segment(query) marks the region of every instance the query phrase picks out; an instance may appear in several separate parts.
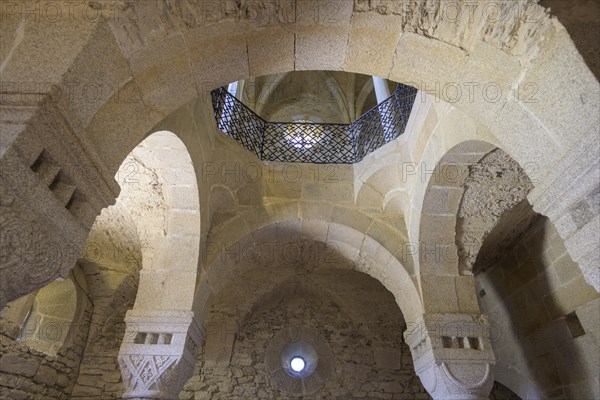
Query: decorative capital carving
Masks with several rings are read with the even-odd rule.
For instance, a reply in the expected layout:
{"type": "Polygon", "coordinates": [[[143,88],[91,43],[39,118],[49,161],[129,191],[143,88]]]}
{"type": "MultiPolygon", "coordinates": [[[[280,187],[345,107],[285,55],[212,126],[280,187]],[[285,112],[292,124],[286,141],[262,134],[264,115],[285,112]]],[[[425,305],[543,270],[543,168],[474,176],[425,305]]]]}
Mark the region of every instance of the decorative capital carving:
{"type": "Polygon", "coordinates": [[[185,383],[192,375],[195,363],[195,352],[201,342],[202,337],[201,330],[193,318],[193,312],[177,311],[144,311],[130,310],[125,319],[127,327],[118,358],[126,390],[123,398],[138,398],[177,399],[185,383]]]}
{"type": "Polygon", "coordinates": [[[448,314],[424,315],[421,320],[414,324],[409,324],[404,335],[412,353],[416,372],[429,394],[435,399],[453,400],[487,399],[493,385],[495,358],[489,337],[489,324],[485,316],[479,316],[448,314]]]}

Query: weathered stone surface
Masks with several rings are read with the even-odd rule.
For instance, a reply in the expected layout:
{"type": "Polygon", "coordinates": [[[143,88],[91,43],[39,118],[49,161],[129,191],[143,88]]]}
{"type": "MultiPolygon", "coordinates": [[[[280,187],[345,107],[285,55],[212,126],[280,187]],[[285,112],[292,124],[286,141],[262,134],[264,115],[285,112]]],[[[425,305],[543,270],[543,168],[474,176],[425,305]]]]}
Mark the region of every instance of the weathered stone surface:
{"type": "MultiPolygon", "coordinates": [[[[401,357],[400,377],[388,371],[372,379],[379,366],[367,340],[389,329],[382,318],[367,331],[337,317],[327,300],[306,308],[291,303],[286,314],[267,308],[297,289],[289,281],[307,282],[313,271],[358,270],[380,280],[410,322],[433,312],[479,316],[481,304],[506,335],[497,341],[498,378],[522,397],[598,398],[598,217],[598,83],[586,63],[596,47],[582,48],[581,37],[597,38],[597,8],[583,2],[558,6],[560,22],[569,13],[567,31],[545,6],[555,1],[470,2],[365,0],[331,2],[326,0],[226,1],[129,1],[65,3],[48,1],[3,3],[0,53],[2,76],[0,107],[2,178],[2,304],[67,277],[79,258],[84,272],[74,276],[77,295],[48,303],[41,290],[25,328],[37,328],[21,336],[21,327],[32,306],[23,304],[0,329],[2,352],[0,398],[119,398],[124,394],[116,359],[124,333],[124,311],[193,310],[199,321],[213,321],[210,311],[223,300],[222,314],[245,326],[266,327],[259,333],[239,330],[229,358],[236,365],[208,368],[201,360],[184,398],[279,398],[271,390],[257,351],[285,321],[323,321],[324,338],[341,343],[339,369],[354,377],[325,387],[330,398],[427,398],[410,367],[411,358],[401,357]],[[411,131],[358,165],[328,171],[326,166],[302,166],[300,179],[278,181],[287,165],[280,165],[274,175],[251,154],[217,132],[209,93],[213,88],[255,75],[285,73],[296,70],[311,70],[334,88],[332,103],[299,101],[295,111],[289,97],[261,108],[268,116],[309,118],[318,111],[346,122],[373,104],[367,77],[344,75],[341,71],[378,75],[420,87],[423,114],[411,116],[411,131]],[[154,130],[174,131],[161,148],[144,148],[140,154],[165,162],[158,166],[127,154],[154,130]],[[264,174],[255,181],[228,168],[255,166],[264,174]],[[49,342],[45,321],[68,327],[49,342]],[[442,158],[453,164],[442,177],[430,175],[442,158]],[[113,176],[119,169],[120,204],[97,217],[119,194],[113,176]],[[501,90],[497,99],[487,99],[486,87],[501,90]],[[218,244],[201,255],[205,238],[218,244]],[[535,216],[524,197],[551,222],[535,216]],[[275,247],[276,256],[254,245],[258,244],[275,247]],[[567,33],[577,32],[579,53],[567,33]],[[244,295],[257,295],[254,302],[238,301],[244,295]],[[463,178],[458,186],[450,186],[456,174],[463,178]],[[240,289],[226,296],[228,284],[240,289]],[[510,184],[505,174],[519,172],[510,184]],[[459,154],[450,150],[467,141],[459,154]],[[500,147],[479,165],[482,156],[500,147]],[[259,230],[271,226],[271,236],[259,230]],[[63,310],[69,317],[53,318],[63,310]]],[[[368,319],[382,307],[367,296],[350,293],[363,302],[350,309],[368,319]]],[[[473,365],[451,364],[448,373],[474,380],[473,365]]],[[[288,79],[274,91],[290,88],[288,79]]],[[[377,347],[391,347],[386,338],[377,347]]]]}
{"type": "Polygon", "coordinates": [[[48,386],[54,386],[55,383],[57,383],[58,375],[55,369],[51,368],[47,366],[41,365],[38,369],[33,379],[35,381],[48,386]]]}
{"type": "Polygon", "coordinates": [[[39,363],[34,360],[27,360],[23,359],[16,353],[9,353],[2,356],[0,360],[0,369],[7,373],[11,373],[21,375],[28,377],[33,377],[39,367],[39,363]]]}

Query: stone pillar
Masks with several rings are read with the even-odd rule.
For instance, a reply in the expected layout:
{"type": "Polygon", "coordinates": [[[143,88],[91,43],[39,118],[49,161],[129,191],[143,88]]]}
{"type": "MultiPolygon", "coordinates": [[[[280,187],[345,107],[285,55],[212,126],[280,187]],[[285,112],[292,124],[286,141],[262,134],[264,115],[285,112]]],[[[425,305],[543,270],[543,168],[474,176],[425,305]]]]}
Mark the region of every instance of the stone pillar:
{"type": "Polygon", "coordinates": [[[381,78],[382,77],[373,76],[373,80],[376,97],[381,118],[382,125],[384,133],[384,138],[386,142],[391,140],[394,136],[394,128],[393,124],[389,123],[389,118],[385,118],[385,115],[393,112],[390,103],[385,103],[383,102],[391,96],[388,85],[385,79],[381,78]]]}
{"type": "Polygon", "coordinates": [[[405,339],[411,350],[416,372],[429,394],[436,400],[471,400],[488,399],[494,380],[494,372],[495,358],[490,340],[490,333],[489,324],[485,316],[478,316],[458,314],[434,314],[426,315],[416,323],[408,325],[404,335],[405,339]]]}
{"type": "Polygon", "coordinates": [[[234,96],[240,101],[243,101],[243,95],[245,83],[245,80],[241,80],[237,81],[237,85],[234,96]]]}
{"type": "Polygon", "coordinates": [[[373,76],[373,80],[374,86],[377,102],[379,104],[381,103],[391,96],[388,85],[385,79],[381,78],[382,77],[373,76]]]}
{"type": "Polygon", "coordinates": [[[600,292],[600,253],[598,249],[600,245],[600,238],[597,233],[600,227],[600,159],[598,155],[600,140],[597,131],[592,131],[580,140],[576,144],[554,168],[553,170],[542,178],[532,166],[528,166],[532,172],[530,177],[535,186],[528,196],[529,201],[535,211],[548,217],[555,226],[558,233],[562,238],[571,258],[578,263],[583,275],[588,283],[600,292]]]}
{"type": "Polygon", "coordinates": [[[126,325],[126,332],[120,350],[118,358],[124,383],[126,390],[122,398],[161,399],[177,399],[185,383],[192,375],[194,370],[196,349],[200,346],[202,338],[201,330],[193,318],[193,311],[138,311],[134,309],[128,312],[125,319],[126,325]]]}

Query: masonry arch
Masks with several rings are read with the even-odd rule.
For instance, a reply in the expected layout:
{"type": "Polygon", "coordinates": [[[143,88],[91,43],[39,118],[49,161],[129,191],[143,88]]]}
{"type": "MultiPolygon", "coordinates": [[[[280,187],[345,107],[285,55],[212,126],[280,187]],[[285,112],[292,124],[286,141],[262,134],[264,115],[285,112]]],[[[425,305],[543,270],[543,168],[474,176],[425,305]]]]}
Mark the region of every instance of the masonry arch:
{"type": "Polygon", "coordinates": [[[240,271],[245,271],[279,262],[284,265],[299,266],[306,263],[306,268],[326,267],[336,268],[338,264],[368,274],[377,280],[393,294],[407,322],[414,322],[422,313],[421,301],[412,278],[397,258],[382,245],[366,235],[342,224],[315,220],[301,222],[293,221],[282,221],[261,227],[247,235],[234,241],[223,241],[215,240],[206,243],[203,257],[206,261],[196,293],[194,309],[199,321],[203,321],[210,303],[210,299],[231,281],[235,281],[240,271]]]}
{"type": "MultiPolygon", "coordinates": [[[[419,254],[418,267],[424,301],[431,295],[432,307],[439,311],[450,312],[479,313],[479,307],[476,301],[472,267],[485,237],[498,221],[501,215],[525,199],[532,187],[531,182],[519,165],[509,156],[492,144],[481,141],[468,140],[454,146],[437,162],[427,168],[433,173],[424,176],[428,181],[424,194],[419,222],[419,254]],[[484,160],[491,157],[495,168],[490,168],[488,176],[481,179],[491,182],[501,177],[505,168],[514,173],[507,178],[515,187],[514,199],[509,199],[496,210],[490,211],[489,221],[480,226],[463,226],[463,218],[459,212],[465,208],[467,196],[474,197],[468,182],[471,176],[478,169],[477,165],[484,160]],[[451,296],[443,301],[439,298],[433,300],[438,294],[433,288],[440,286],[461,287],[456,293],[462,293],[463,298],[451,296]]],[[[480,189],[478,193],[483,194],[485,190],[480,189]]],[[[482,209],[479,203],[478,210],[482,209]]]]}
{"type": "Polygon", "coordinates": [[[27,319],[20,337],[20,341],[24,342],[32,348],[50,355],[56,355],[59,350],[65,345],[71,325],[74,321],[77,307],[77,293],[74,284],[69,278],[63,281],[55,282],[43,288],[36,294],[33,305],[27,319]]]}
{"type": "Polygon", "coordinates": [[[528,200],[537,177],[535,169],[523,168],[508,154],[489,142],[469,140],[455,145],[434,164],[424,195],[419,228],[419,273],[425,313],[441,313],[486,314],[491,324],[490,343],[496,355],[497,371],[496,379],[523,398],[545,398],[558,391],[566,397],[595,397],[596,381],[586,375],[587,348],[591,343],[583,328],[573,329],[570,334],[561,335],[556,333],[572,324],[577,327],[588,323],[579,320],[578,313],[587,318],[583,310],[598,299],[598,294],[589,284],[583,283],[582,270],[569,254],[555,227],[547,218],[536,213],[528,200]],[[563,347],[569,348],[569,370],[579,372],[566,375],[561,369],[565,362],[559,362],[550,371],[540,372],[539,348],[531,344],[547,341],[554,344],[544,349],[546,359],[562,357],[565,352],[555,349],[563,347]],[[575,277],[581,281],[577,296],[566,287],[575,277]],[[551,376],[565,376],[560,380],[554,380],[551,376]],[[558,281],[553,276],[563,276],[558,281]]]}
{"type": "MultiPolygon", "coordinates": [[[[126,209],[135,222],[141,246],[141,265],[139,284],[133,307],[125,316],[126,328],[118,358],[125,386],[125,397],[164,396],[165,389],[158,380],[163,373],[178,373],[181,361],[185,363],[185,351],[190,351],[188,343],[188,330],[195,330],[193,315],[191,310],[198,267],[200,236],[200,208],[196,176],[191,159],[184,143],[172,132],[160,131],[147,137],[134,149],[123,163],[117,175],[123,189],[116,205],[126,209]],[[161,346],[169,357],[157,359],[153,345],[161,346]],[[154,375],[150,377],[142,371],[149,367],[154,375]]],[[[198,341],[197,335],[192,335],[190,340],[198,341]]]]}
{"type": "Polygon", "coordinates": [[[123,189],[119,201],[129,212],[136,222],[137,228],[141,243],[142,268],[140,272],[140,285],[134,309],[168,310],[172,308],[185,310],[190,308],[193,295],[193,284],[196,275],[200,236],[200,206],[198,196],[197,181],[192,161],[184,144],[175,134],[167,131],[159,131],[150,135],[139,144],[124,161],[118,174],[119,182],[123,189]],[[156,297],[153,293],[160,287],[164,288],[159,291],[164,294],[156,297]],[[177,295],[177,300],[168,298],[170,292],[177,295]],[[170,290],[173,286],[177,286],[177,290],[170,290]]]}
{"type": "MultiPolygon", "coordinates": [[[[401,333],[406,325],[392,295],[376,280],[352,269],[341,258],[337,264],[312,268],[304,265],[286,266],[278,261],[240,272],[218,289],[211,301],[205,322],[205,345],[198,356],[196,374],[205,382],[221,379],[214,376],[228,370],[236,371],[241,365],[247,367],[243,375],[255,373],[265,383],[264,390],[280,398],[277,391],[307,394],[319,388],[319,383],[305,381],[306,387],[285,387],[277,376],[279,352],[285,343],[311,343],[316,350],[317,357],[324,367],[316,373],[333,388],[340,384],[343,390],[353,390],[350,375],[344,371],[358,367],[362,373],[373,370],[372,382],[390,381],[389,392],[423,392],[411,365],[405,361],[407,349],[402,342],[401,333]],[[351,351],[348,346],[346,333],[330,335],[332,327],[341,324],[352,332],[351,337],[357,340],[351,351]],[[247,347],[252,347],[252,363],[248,357],[247,347]],[[403,368],[402,377],[398,377],[397,370],[403,368]],[[414,382],[410,388],[405,383],[409,381],[414,382]],[[330,319],[332,310],[337,317],[330,319]],[[368,364],[374,357],[377,363],[368,364]]],[[[199,387],[190,381],[183,390],[204,394],[211,391],[211,385],[199,387]]],[[[229,397],[237,398],[239,391],[232,393],[229,388],[229,397]]],[[[227,393],[227,384],[218,392],[227,393]]],[[[318,393],[327,396],[327,387],[318,393]]],[[[304,355],[302,346],[299,355],[304,355]]]]}
{"type": "Polygon", "coordinates": [[[54,282],[46,286],[36,293],[31,306],[27,313],[17,340],[31,348],[51,356],[56,356],[63,353],[73,345],[75,334],[80,327],[84,311],[85,293],[73,272],[67,279],[54,282]]]}
{"type": "MultiPolygon", "coordinates": [[[[151,32],[144,26],[135,26],[139,39],[125,33],[124,27],[104,22],[97,23],[97,30],[81,38],[81,46],[60,65],[71,65],[71,76],[86,76],[100,66],[81,62],[93,48],[122,49],[115,63],[120,71],[131,63],[136,67],[125,74],[134,80],[130,84],[133,101],[124,104],[116,101],[127,86],[122,83],[115,85],[119,74],[105,75],[107,87],[117,88],[117,91],[103,93],[102,101],[94,102],[90,109],[74,112],[88,129],[90,138],[102,155],[122,160],[142,137],[165,117],[198,96],[204,97],[213,87],[249,77],[296,70],[341,70],[385,77],[398,82],[416,84],[419,88],[435,92],[436,82],[442,86],[456,82],[499,82],[504,98],[496,103],[488,103],[482,93],[475,99],[462,98],[454,104],[476,118],[506,142],[506,146],[522,165],[525,157],[547,167],[593,125],[592,111],[597,104],[595,96],[582,89],[596,81],[574,47],[562,25],[548,15],[543,7],[535,6],[539,21],[534,31],[517,19],[486,21],[478,8],[471,23],[467,19],[456,22],[448,37],[442,32],[446,22],[434,17],[435,24],[429,37],[417,34],[424,20],[414,21],[395,13],[394,7],[384,10],[348,2],[337,10],[337,24],[329,25],[326,39],[321,36],[321,30],[301,30],[308,23],[308,12],[299,12],[301,19],[296,22],[297,32],[283,33],[277,24],[260,30],[250,24],[239,25],[225,33],[214,25],[189,25],[184,34],[195,46],[185,49],[178,31],[162,25],[162,36],[152,40],[143,40],[151,32]],[[539,92],[541,100],[550,92],[560,92],[558,82],[547,74],[560,52],[561,57],[568,55],[580,62],[571,63],[577,78],[575,85],[564,88],[563,102],[573,102],[578,92],[591,96],[582,106],[588,110],[570,126],[571,135],[558,137],[553,132],[570,120],[557,103],[548,111],[533,103],[508,103],[510,85],[521,75],[520,66],[530,61],[537,66],[527,73],[533,79],[542,71],[547,72],[539,92]],[[526,133],[529,141],[536,139],[543,156],[527,152],[520,135],[506,132],[526,133]],[[500,76],[491,76],[486,69],[485,56],[493,57],[495,65],[506,65],[500,76]],[[551,48],[538,47],[545,34],[562,44],[551,48]],[[279,38],[270,44],[269,55],[258,52],[269,36],[279,38]],[[121,112],[143,111],[121,120],[109,117],[121,112]],[[157,52],[168,40],[173,44],[171,52],[157,52]],[[295,36],[300,38],[300,47],[288,46],[295,36]],[[513,33],[494,36],[485,33],[496,30],[513,33]],[[466,35],[453,35],[459,27],[466,30],[466,35]],[[234,68],[210,68],[230,63],[234,68]],[[220,38],[218,48],[210,42],[216,37],[220,38]],[[243,51],[240,43],[248,43],[249,52],[243,51]],[[279,62],[264,62],[268,56],[279,62]],[[407,61],[420,59],[422,64],[407,61]],[[191,66],[183,60],[192,59],[191,66]],[[325,53],[324,48],[336,49],[325,53]],[[123,124],[119,130],[114,124],[123,124]],[[149,79],[158,76],[165,79],[149,79]]],[[[162,8],[143,2],[133,6],[137,15],[162,15],[162,8]]],[[[17,50],[5,67],[6,79],[18,78],[17,68],[20,62],[17,50]]],[[[186,11],[200,19],[202,5],[190,2],[186,11]]],[[[414,16],[430,12],[415,4],[414,16]]],[[[20,46],[24,49],[31,41],[43,38],[28,37],[20,46]]],[[[64,104],[68,109],[76,104],[64,104]]],[[[64,35],[70,34],[65,26],[64,35]]]]}
{"type": "MultiPolygon", "coordinates": [[[[3,78],[10,83],[23,81],[22,70],[32,71],[32,75],[59,86],[50,86],[55,101],[43,101],[38,108],[30,106],[31,127],[9,137],[5,147],[22,146],[29,136],[42,129],[46,121],[65,120],[72,130],[64,134],[84,137],[86,151],[101,162],[99,168],[109,181],[128,152],[150,131],[172,113],[199,98],[204,100],[197,123],[207,126],[212,124],[208,92],[218,86],[250,77],[294,70],[341,70],[379,76],[398,82],[409,83],[445,99],[443,87],[472,82],[493,82],[502,96],[490,100],[486,93],[478,90],[474,98],[451,96],[452,104],[481,123],[520,164],[536,163],[543,177],[568,151],[585,152],[585,148],[573,148],[584,137],[591,137],[595,129],[599,95],[588,88],[597,86],[597,82],[581,58],[563,26],[538,5],[532,7],[539,17],[533,28],[517,18],[488,20],[478,8],[470,20],[465,12],[461,19],[449,22],[435,15],[442,2],[436,2],[431,9],[424,9],[420,3],[411,3],[406,13],[391,7],[384,9],[361,3],[341,2],[334,21],[314,21],[309,16],[310,2],[298,6],[299,14],[290,31],[281,28],[284,13],[279,13],[274,24],[267,27],[232,22],[199,24],[205,14],[201,2],[186,2],[183,14],[190,18],[187,24],[178,19],[151,29],[141,23],[127,28],[115,21],[100,20],[82,25],[41,22],[57,33],[54,38],[79,38],[66,48],[56,49],[42,29],[32,30],[25,24],[25,40],[17,40],[15,49],[3,64],[3,78]],[[70,80],[90,81],[89,76],[100,77],[97,84],[107,88],[95,102],[82,101],[81,97],[58,96],[70,80]],[[526,102],[528,96],[511,89],[514,82],[537,84],[537,102],[526,102]],[[49,50],[33,65],[24,55],[41,43],[49,50]],[[560,61],[569,58],[571,84],[562,86],[565,62],[560,61]],[[31,70],[36,66],[57,65],[53,71],[31,70]],[[95,63],[97,51],[110,55],[95,63]],[[489,64],[503,66],[490,72],[489,64]],[[432,18],[415,18],[424,14],[432,18]]],[[[161,21],[165,10],[154,2],[139,2],[132,6],[136,16],[161,21]]],[[[8,23],[10,38],[15,38],[19,15],[14,23],[8,23]]],[[[510,13],[513,7],[501,2],[502,12],[510,13]]],[[[48,153],[58,153],[56,145],[49,144],[48,153]]]]}
{"type": "MultiPolygon", "coordinates": [[[[590,318],[597,320],[597,313],[588,314],[600,298],[595,289],[584,281],[581,269],[568,253],[556,227],[547,218],[534,212],[524,199],[503,214],[491,231],[483,235],[483,241],[472,267],[475,278],[477,299],[483,313],[488,316],[492,325],[492,344],[497,359],[496,370],[496,380],[508,387],[524,399],[548,398],[555,394],[567,398],[598,398],[598,379],[589,367],[595,362],[594,330],[590,326],[590,318]]],[[[487,156],[480,164],[489,167],[487,156]]],[[[469,266],[467,253],[464,258],[469,266]]],[[[514,191],[516,200],[520,196],[514,191]]]]}

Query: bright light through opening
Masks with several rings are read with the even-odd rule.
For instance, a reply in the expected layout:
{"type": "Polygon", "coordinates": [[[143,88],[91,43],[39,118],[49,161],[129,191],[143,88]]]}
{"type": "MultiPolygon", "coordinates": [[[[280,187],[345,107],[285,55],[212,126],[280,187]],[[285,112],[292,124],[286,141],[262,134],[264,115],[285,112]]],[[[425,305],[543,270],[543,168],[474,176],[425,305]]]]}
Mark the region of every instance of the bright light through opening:
{"type": "Polygon", "coordinates": [[[285,137],[289,144],[300,150],[308,150],[322,140],[323,126],[313,124],[307,120],[299,120],[287,125],[287,132],[285,137]]]}
{"type": "Polygon", "coordinates": [[[291,359],[291,364],[290,364],[293,371],[297,372],[301,372],[305,367],[305,361],[300,357],[295,357],[291,359]]]}

